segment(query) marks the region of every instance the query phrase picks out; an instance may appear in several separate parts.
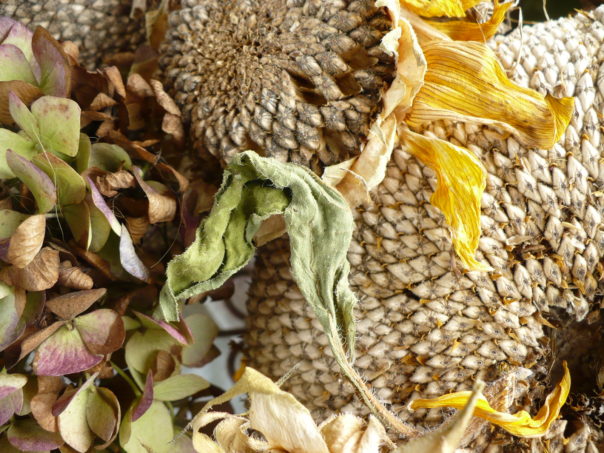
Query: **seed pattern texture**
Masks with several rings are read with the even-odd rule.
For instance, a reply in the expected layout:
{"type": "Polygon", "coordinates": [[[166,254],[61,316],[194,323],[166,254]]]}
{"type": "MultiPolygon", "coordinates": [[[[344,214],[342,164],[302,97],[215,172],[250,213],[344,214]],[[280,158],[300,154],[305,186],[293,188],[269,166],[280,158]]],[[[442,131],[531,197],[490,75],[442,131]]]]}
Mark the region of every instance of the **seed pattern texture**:
{"type": "MultiPolygon", "coordinates": [[[[531,411],[536,411],[542,386],[536,384],[560,358],[552,354],[551,333],[545,318],[557,324],[562,333],[569,325],[597,328],[602,290],[602,256],[604,252],[604,233],[602,229],[604,169],[601,159],[601,113],[604,108],[604,8],[592,14],[529,27],[495,39],[491,44],[506,69],[517,83],[558,96],[576,96],[576,112],[564,137],[552,150],[525,149],[512,137],[505,138],[497,131],[477,125],[434,123],[426,131],[469,148],[480,157],[489,175],[482,203],[482,236],[477,257],[493,266],[493,273],[463,272],[456,263],[447,226],[441,213],[428,203],[435,188],[434,174],[401,149],[395,150],[385,179],[372,196],[372,204],[356,210],[357,229],[349,253],[352,270],[351,283],[360,300],[356,315],[358,324],[357,365],[378,397],[391,404],[404,420],[427,426],[439,425],[449,412],[437,409],[410,414],[405,408],[410,398],[435,396],[469,388],[478,377],[490,383],[490,397],[500,402],[502,410],[515,410],[525,394],[531,397],[531,411]]],[[[341,378],[317,323],[287,273],[287,244],[284,240],[261,251],[250,291],[247,344],[250,364],[269,376],[280,377],[298,363],[298,370],[284,386],[321,415],[338,410],[363,411],[348,384],[341,378]]],[[[476,428],[472,445],[475,450],[493,441],[488,429],[482,433],[476,428]]],[[[554,430],[548,442],[550,451],[569,451],[554,430]]],[[[590,436],[585,436],[582,449],[570,442],[576,452],[588,449],[590,436]]]]}

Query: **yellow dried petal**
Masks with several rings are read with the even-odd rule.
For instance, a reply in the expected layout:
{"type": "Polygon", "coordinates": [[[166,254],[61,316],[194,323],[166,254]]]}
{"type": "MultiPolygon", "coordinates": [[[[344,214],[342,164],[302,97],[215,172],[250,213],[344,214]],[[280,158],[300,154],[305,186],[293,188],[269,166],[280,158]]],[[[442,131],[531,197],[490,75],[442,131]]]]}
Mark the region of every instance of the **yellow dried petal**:
{"type": "Polygon", "coordinates": [[[476,42],[444,41],[432,41],[424,45],[424,53],[428,67],[423,86],[415,98],[413,107],[405,121],[412,127],[418,127],[435,120],[469,121],[498,126],[511,133],[515,133],[524,145],[546,149],[551,148],[561,137],[570,121],[574,106],[574,98],[556,99],[519,86],[510,81],[493,53],[486,45],[476,42]]]}
{"type": "MultiPolygon", "coordinates": [[[[560,410],[568,396],[571,383],[570,374],[566,362],[563,362],[564,374],[563,378],[552,392],[534,418],[527,412],[522,410],[513,414],[499,412],[492,408],[484,397],[479,398],[473,414],[501,427],[516,436],[529,438],[544,436],[553,422],[558,418],[560,410]]],[[[420,399],[413,401],[410,405],[410,409],[427,408],[453,407],[458,409],[464,407],[472,392],[458,392],[431,399],[420,399]]]]}
{"type": "Polygon", "coordinates": [[[401,5],[407,8],[417,14],[426,17],[465,17],[467,10],[484,1],[485,0],[400,0],[401,5]]]}
{"type": "Polygon", "coordinates": [[[490,19],[483,23],[479,23],[463,20],[454,20],[445,22],[427,21],[430,25],[444,33],[454,40],[469,41],[479,41],[483,42],[489,39],[496,33],[508,10],[513,4],[513,2],[501,3],[495,1],[493,13],[490,19]]]}
{"type": "Polygon", "coordinates": [[[486,185],[486,174],[478,158],[466,149],[436,138],[424,136],[405,129],[401,133],[400,137],[406,149],[423,163],[435,171],[437,178],[437,188],[431,198],[431,204],[440,209],[444,215],[453,232],[453,246],[463,265],[470,270],[489,270],[489,267],[477,261],[474,256],[478,246],[480,235],[480,208],[481,198],[486,185]]]}

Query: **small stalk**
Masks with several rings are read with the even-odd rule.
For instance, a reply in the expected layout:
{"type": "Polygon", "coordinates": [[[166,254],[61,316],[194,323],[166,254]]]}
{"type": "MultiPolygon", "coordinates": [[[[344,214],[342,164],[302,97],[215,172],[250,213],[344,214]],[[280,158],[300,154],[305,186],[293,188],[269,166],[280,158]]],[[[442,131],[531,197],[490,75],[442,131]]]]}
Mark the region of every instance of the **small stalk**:
{"type": "Polygon", "coordinates": [[[142,392],[133,380],[119,367],[115,364],[115,363],[111,362],[110,363],[112,367],[117,373],[119,375],[127,382],[136,396],[139,397],[142,395],[142,392]]]}

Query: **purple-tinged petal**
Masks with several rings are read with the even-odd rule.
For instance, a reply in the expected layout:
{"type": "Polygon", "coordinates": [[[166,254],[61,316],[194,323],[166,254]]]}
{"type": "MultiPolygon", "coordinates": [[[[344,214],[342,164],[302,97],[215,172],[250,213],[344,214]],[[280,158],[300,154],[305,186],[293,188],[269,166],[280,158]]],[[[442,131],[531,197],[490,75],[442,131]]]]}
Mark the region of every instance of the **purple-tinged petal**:
{"type": "Polygon", "coordinates": [[[131,275],[143,281],[149,281],[149,272],[146,266],[145,266],[137,255],[129,233],[125,225],[122,225],[119,247],[120,262],[123,268],[131,275]]]}
{"type": "Polygon", "coordinates": [[[41,27],[37,27],[32,38],[32,50],[40,69],[39,85],[44,93],[53,96],[68,97],[71,89],[71,69],[68,57],[64,52],[60,44],[52,37],[48,31],[41,27]]]}
{"type": "Polygon", "coordinates": [[[113,212],[106,203],[102,195],[92,180],[87,176],[86,179],[91,191],[92,201],[93,203],[105,217],[111,226],[112,230],[119,236],[121,235],[122,226],[118,220],[113,212]]]}
{"type": "Polygon", "coordinates": [[[189,344],[189,340],[186,334],[181,333],[176,327],[162,320],[157,320],[145,314],[135,311],[136,315],[146,327],[158,328],[162,329],[181,344],[185,345],[189,344]]]}
{"type": "Polygon", "coordinates": [[[16,46],[12,44],[2,44],[0,47],[0,81],[5,81],[20,80],[32,84],[36,84],[36,80],[30,65],[22,51],[16,46]]]}
{"type": "Polygon", "coordinates": [[[23,392],[20,388],[19,390],[9,395],[4,398],[0,399],[0,426],[1,426],[8,422],[12,416],[20,411],[23,405],[23,392]]]}
{"type": "Polygon", "coordinates": [[[13,44],[21,50],[28,61],[32,60],[33,53],[32,48],[32,43],[33,33],[25,26],[21,23],[7,17],[0,17],[0,44],[13,44]]]}
{"type": "Polygon", "coordinates": [[[51,179],[40,169],[28,160],[9,149],[6,154],[6,158],[8,165],[13,173],[27,186],[32,193],[36,201],[39,213],[45,213],[50,211],[55,205],[57,200],[56,189],[51,179]]]}
{"type": "Polygon", "coordinates": [[[114,352],[122,346],[125,338],[125,331],[123,322],[121,316],[116,312],[110,309],[100,309],[76,318],[73,322],[88,350],[96,354],[108,354],[114,352]]]}
{"type": "Polygon", "coordinates": [[[7,437],[10,444],[19,449],[26,452],[36,452],[53,450],[58,448],[64,443],[58,433],[53,433],[43,430],[33,419],[28,418],[15,421],[8,430],[7,437]]]}
{"type": "Polygon", "coordinates": [[[64,326],[58,330],[38,347],[33,364],[34,371],[37,375],[54,376],[60,376],[79,372],[87,370],[96,365],[102,361],[102,357],[91,353],[86,347],[77,330],[64,326]]]}
{"type": "MultiPolygon", "coordinates": [[[[21,389],[27,382],[27,376],[19,374],[10,374],[0,373],[0,399],[4,398],[9,395],[21,389]]],[[[0,422],[0,427],[2,424],[0,422]]]]}
{"type": "Polygon", "coordinates": [[[147,374],[145,385],[142,396],[138,402],[134,407],[132,414],[132,423],[138,419],[148,410],[151,405],[153,401],[153,378],[152,373],[150,370],[147,374]]]}

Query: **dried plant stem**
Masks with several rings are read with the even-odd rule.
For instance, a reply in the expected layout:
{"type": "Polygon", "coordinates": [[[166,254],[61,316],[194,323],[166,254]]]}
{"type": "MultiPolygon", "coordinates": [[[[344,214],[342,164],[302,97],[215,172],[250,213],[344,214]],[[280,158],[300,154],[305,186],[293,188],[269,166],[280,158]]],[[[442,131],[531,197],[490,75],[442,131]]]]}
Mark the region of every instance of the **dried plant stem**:
{"type": "Polygon", "coordinates": [[[328,340],[336,361],[344,375],[356,389],[365,403],[374,415],[375,415],[385,424],[389,426],[405,437],[412,438],[416,437],[422,434],[419,430],[402,422],[398,417],[386,408],[372,393],[365,383],[363,379],[352,365],[347,358],[340,336],[336,335],[331,335],[327,331],[328,340]]]}

